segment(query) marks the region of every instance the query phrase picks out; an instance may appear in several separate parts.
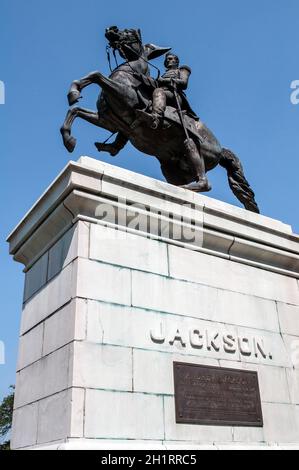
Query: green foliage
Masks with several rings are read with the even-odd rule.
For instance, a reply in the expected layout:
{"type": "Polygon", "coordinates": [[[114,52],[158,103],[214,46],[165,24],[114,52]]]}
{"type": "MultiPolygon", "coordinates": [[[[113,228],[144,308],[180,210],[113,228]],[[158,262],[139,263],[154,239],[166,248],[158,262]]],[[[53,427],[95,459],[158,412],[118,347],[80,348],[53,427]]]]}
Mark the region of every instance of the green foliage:
{"type": "Polygon", "coordinates": [[[0,451],[3,450],[10,450],[10,441],[8,440],[6,441],[1,444],[0,445],[0,451]]]}
{"type": "Polygon", "coordinates": [[[0,450],[10,450],[10,441],[5,439],[10,431],[12,423],[13,406],[14,400],[14,386],[11,386],[12,391],[8,396],[4,397],[2,402],[0,405],[0,450]]]}

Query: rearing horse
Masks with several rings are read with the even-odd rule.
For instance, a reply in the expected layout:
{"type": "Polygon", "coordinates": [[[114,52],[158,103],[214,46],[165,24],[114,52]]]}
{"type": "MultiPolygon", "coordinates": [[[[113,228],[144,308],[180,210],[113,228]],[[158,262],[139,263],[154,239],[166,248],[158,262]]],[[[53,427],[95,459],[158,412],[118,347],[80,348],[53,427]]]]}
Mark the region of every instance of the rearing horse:
{"type": "Polygon", "coordinates": [[[140,30],[120,30],[116,27],[107,28],[105,35],[114,51],[117,50],[125,62],[114,69],[108,79],[98,71],[93,72],[79,80],[72,82],[68,95],[69,106],[75,104],[81,96],[81,91],[91,84],[98,84],[102,90],[97,101],[97,112],[78,107],[71,108],[68,112],[61,130],[64,144],[69,152],[73,151],[77,141],[70,133],[75,118],[79,117],[97,126],[118,134],[113,144],[94,143],[99,151],[106,151],[115,156],[129,140],[134,147],[146,154],[154,156],[160,161],[162,173],[169,183],[199,192],[211,190],[205,173],[219,164],[227,170],[229,184],[234,194],[244,205],[247,210],[259,212],[252,189],[246,179],[239,159],[229,150],[222,148],[214,135],[200,120],[196,121],[186,114],[183,120],[189,136],[187,140],[177,109],[170,106],[166,107],[162,126],[153,130],[140,116],[140,111],[150,110],[152,94],[156,84],[149,72],[149,61],[167,52],[171,48],[163,48],[150,44],[142,45],[140,30]]]}

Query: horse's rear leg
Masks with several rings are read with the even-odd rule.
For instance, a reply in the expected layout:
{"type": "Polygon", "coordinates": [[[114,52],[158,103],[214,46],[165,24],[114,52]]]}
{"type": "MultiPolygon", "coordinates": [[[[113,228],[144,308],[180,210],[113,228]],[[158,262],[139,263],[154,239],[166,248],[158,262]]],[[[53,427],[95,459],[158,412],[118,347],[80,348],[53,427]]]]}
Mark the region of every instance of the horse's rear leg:
{"type": "Polygon", "coordinates": [[[96,147],[99,152],[102,151],[110,153],[111,156],[116,156],[124,147],[127,143],[129,139],[122,133],[118,132],[115,140],[111,143],[105,143],[95,142],[96,147]]]}
{"type": "Polygon", "coordinates": [[[204,159],[197,147],[194,141],[190,137],[184,141],[185,151],[185,156],[190,164],[194,169],[196,176],[196,181],[182,186],[183,188],[191,190],[197,192],[206,192],[211,190],[211,187],[206,176],[205,165],[204,159]]]}
{"type": "Polygon", "coordinates": [[[75,107],[77,108],[70,109],[67,114],[64,122],[60,130],[63,140],[65,146],[69,152],[73,152],[76,145],[76,140],[71,134],[71,130],[74,120],[78,117],[87,121],[99,127],[101,127],[99,116],[97,112],[81,108],[75,107]]]}

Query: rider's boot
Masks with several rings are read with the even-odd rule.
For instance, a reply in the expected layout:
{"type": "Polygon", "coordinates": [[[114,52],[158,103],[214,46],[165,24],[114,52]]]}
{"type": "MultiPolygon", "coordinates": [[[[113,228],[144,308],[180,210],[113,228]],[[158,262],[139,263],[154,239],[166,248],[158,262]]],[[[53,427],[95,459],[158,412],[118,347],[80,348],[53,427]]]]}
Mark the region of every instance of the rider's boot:
{"type": "Polygon", "coordinates": [[[152,106],[152,112],[145,111],[141,110],[136,110],[136,120],[131,127],[132,128],[136,127],[140,122],[144,123],[153,129],[157,129],[161,127],[166,128],[170,125],[166,123],[163,124],[163,120],[164,114],[166,107],[166,98],[164,90],[160,88],[156,88],[153,93],[152,106]]]}
{"type": "Polygon", "coordinates": [[[152,121],[151,128],[153,129],[157,129],[162,124],[163,120],[164,113],[166,108],[166,96],[164,90],[161,88],[156,88],[153,93],[152,109],[151,118],[152,116],[152,121]]]}

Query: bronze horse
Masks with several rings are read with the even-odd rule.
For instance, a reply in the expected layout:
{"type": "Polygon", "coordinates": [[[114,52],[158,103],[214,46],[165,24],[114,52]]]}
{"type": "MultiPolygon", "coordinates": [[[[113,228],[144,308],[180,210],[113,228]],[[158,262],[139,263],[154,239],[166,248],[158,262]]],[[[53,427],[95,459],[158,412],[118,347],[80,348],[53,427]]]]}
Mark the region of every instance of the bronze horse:
{"type": "Polygon", "coordinates": [[[81,91],[91,84],[98,84],[102,90],[97,101],[97,112],[78,107],[71,108],[68,112],[61,130],[64,144],[69,152],[73,151],[77,141],[71,134],[71,128],[75,118],[79,117],[97,126],[118,134],[114,143],[108,144],[95,143],[98,150],[106,151],[115,156],[129,140],[140,152],[154,156],[159,160],[163,175],[169,183],[199,192],[210,190],[205,174],[219,164],[227,170],[229,184],[233,192],[248,211],[259,212],[253,192],[244,175],[240,159],[229,150],[222,148],[216,138],[201,120],[197,121],[185,113],[182,121],[176,108],[167,105],[162,125],[156,129],[152,129],[145,120],[140,118],[142,112],[151,109],[151,97],[156,84],[149,72],[149,61],[166,53],[171,48],[163,48],[150,44],[142,45],[140,30],[120,30],[116,27],[107,28],[105,35],[115,53],[116,49],[125,62],[113,70],[109,78],[96,71],[72,83],[68,95],[69,106],[75,104],[81,96],[81,91]],[[186,131],[188,135],[192,151],[186,151],[186,131]]]}

